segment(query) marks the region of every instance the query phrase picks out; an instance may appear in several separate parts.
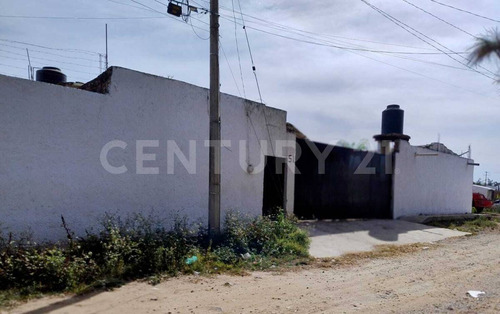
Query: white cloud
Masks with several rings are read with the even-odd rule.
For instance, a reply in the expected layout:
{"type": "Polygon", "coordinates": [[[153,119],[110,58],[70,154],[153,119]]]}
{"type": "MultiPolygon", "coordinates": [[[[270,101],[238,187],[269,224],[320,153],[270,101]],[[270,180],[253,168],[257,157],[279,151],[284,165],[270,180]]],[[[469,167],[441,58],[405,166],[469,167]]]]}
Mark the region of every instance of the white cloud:
{"type": "MultiPolygon", "coordinates": [[[[484,177],[484,171],[489,171],[494,179],[500,181],[500,169],[495,128],[500,111],[498,85],[476,73],[373,53],[347,51],[288,40],[256,31],[249,27],[248,32],[264,100],[269,105],[287,110],[289,120],[310,137],[322,141],[342,139],[352,141],[368,138],[379,132],[381,112],[388,104],[399,103],[406,112],[405,132],[412,136],[412,144],[423,144],[437,140],[437,134],[441,133],[441,141],[459,153],[472,143],[474,159],[482,165],[476,168],[475,178],[484,177]]],[[[86,20],[16,19],[0,18],[0,38],[51,46],[104,52],[104,23],[109,23],[110,65],[118,65],[165,76],[208,87],[208,42],[197,38],[190,26],[172,18],[135,20],[86,20]]],[[[401,29],[361,2],[349,0],[325,1],[269,0],[242,2],[244,12],[264,20],[318,33],[374,41],[370,43],[342,38],[329,38],[330,43],[346,46],[358,45],[376,50],[409,51],[415,49],[402,46],[425,48],[417,51],[433,51],[431,47],[401,29]],[[386,45],[373,42],[393,43],[401,46],[386,45]]],[[[0,0],[3,15],[17,15],[101,17],[161,16],[156,13],[103,0],[55,1],[14,1],[0,0]]],[[[464,51],[474,44],[473,38],[400,1],[368,1],[455,51],[464,51]]],[[[497,25],[493,22],[440,6],[430,1],[408,0],[473,34],[479,34],[497,25]]],[[[241,93],[242,89],[234,36],[234,23],[221,19],[221,41],[241,93]]],[[[254,100],[258,98],[243,30],[237,26],[239,48],[247,97],[254,100]]],[[[96,61],[64,59],[84,66],[64,64],[69,78],[76,80],[89,79],[98,71],[98,57],[59,52],[64,55],[90,57],[96,61]]],[[[500,17],[500,7],[495,0],[469,1],[453,1],[453,5],[488,16],[500,17]]],[[[1,63],[16,66],[23,69],[0,66],[0,72],[25,77],[26,61],[11,59],[23,56],[0,51],[1,63]]],[[[238,91],[225,59],[221,54],[222,91],[237,95],[238,91]]],[[[457,67],[464,67],[447,56],[414,55],[405,57],[457,67]]],[[[278,27],[259,21],[253,25],[247,16],[248,25],[276,33],[278,27]]],[[[137,0],[164,13],[166,8],[151,0],[137,0]]],[[[0,50],[25,53],[21,50],[0,45],[0,50]]],[[[37,58],[56,58],[32,51],[31,56],[37,58]]],[[[48,65],[45,60],[31,59],[38,66],[48,65]]],[[[221,0],[221,7],[230,8],[232,1],[221,0]]],[[[485,64],[492,72],[497,70],[496,63],[485,64]]],[[[208,29],[201,21],[193,20],[195,26],[208,29]]],[[[197,15],[198,19],[208,23],[208,15],[197,15]]],[[[140,6],[129,0],[115,0],[134,6],[140,6]]],[[[224,18],[232,16],[232,12],[221,10],[224,18]]],[[[192,1],[208,6],[205,0],[192,1]]],[[[207,36],[206,32],[198,30],[199,35],[207,36]]],[[[284,35],[298,37],[294,34],[279,32],[284,35]]],[[[304,36],[301,40],[313,40],[304,36]]]]}

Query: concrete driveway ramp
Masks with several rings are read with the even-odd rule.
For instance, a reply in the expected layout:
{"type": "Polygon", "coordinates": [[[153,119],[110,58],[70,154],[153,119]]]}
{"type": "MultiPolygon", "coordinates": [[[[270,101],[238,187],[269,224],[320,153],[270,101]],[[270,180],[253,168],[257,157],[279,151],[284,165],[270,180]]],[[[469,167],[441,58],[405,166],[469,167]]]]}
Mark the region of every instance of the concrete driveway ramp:
{"type": "Polygon", "coordinates": [[[304,221],[300,223],[300,227],[308,231],[311,239],[310,252],[311,256],[319,258],[324,257],[333,257],[340,256],[346,253],[369,251],[373,250],[376,245],[399,245],[439,241],[447,238],[467,235],[468,233],[442,228],[433,227],[405,221],[397,220],[349,220],[347,221],[304,221]]]}

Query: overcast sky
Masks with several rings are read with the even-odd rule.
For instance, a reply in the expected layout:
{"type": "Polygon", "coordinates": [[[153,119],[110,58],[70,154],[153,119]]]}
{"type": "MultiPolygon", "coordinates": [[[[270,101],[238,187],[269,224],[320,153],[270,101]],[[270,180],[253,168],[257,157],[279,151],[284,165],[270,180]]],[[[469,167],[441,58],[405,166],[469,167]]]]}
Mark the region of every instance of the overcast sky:
{"type": "MultiPolygon", "coordinates": [[[[474,179],[484,178],[486,170],[492,179],[500,181],[498,128],[500,116],[500,85],[494,84],[492,78],[498,71],[498,62],[483,63],[484,68],[468,68],[462,55],[449,52],[467,52],[478,36],[500,25],[496,22],[446,7],[430,0],[407,0],[430,13],[434,17],[401,0],[366,0],[414,30],[421,39],[412,35],[359,0],[269,0],[241,2],[264,104],[288,111],[288,120],[313,140],[326,142],[370,140],[372,149],[377,148],[371,137],[380,132],[381,111],[389,104],[399,104],[405,111],[405,133],[411,136],[412,145],[422,145],[439,140],[457,153],[465,152],[472,144],[472,156],[481,166],[475,168],[474,179]]],[[[109,42],[109,64],[163,76],[206,87],[209,81],[209,67],[208,14],[192,13],[189,23],[172,16],[165,16],[167,0],[44,0],[0,0],[0,73],[27,78],[27,60],[25,48],[29,48],[32,66],[56,65],[63,69],[70,81],[88,81],[100,73],[99,54],[105,52],[104,27],[108,22],[109,42]],[[62,19],[53,17],[92,18],[88,19],[62,19]],[[57,51],[27,44],[62,49],[57,51]]],[[[234,0],[237,23],[235,30],[231,0],[221,0],[221,44],[227,58],[221,53],[221,92],[259,100],[238,4],[238,0],[234,0]]],[[[500,21],[500,2],[496,0],[438,0],[443,3],[500,21]]],[[[189,1],[192,6],[209,7],[207,0],[189,1]]]]}

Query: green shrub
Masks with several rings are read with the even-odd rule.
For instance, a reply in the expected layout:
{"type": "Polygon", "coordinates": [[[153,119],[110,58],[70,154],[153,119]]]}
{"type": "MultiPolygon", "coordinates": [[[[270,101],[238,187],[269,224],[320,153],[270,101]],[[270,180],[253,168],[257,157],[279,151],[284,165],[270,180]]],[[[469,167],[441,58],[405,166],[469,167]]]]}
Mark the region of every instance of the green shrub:
{"type": "Polygon", "coordinates": [[[280,257],[288,255],[308,256],[307,252],[309,244],[309,239],[306,232],[298,228],[295,220],[286,216],[285,212],[281,211],[274,216],[264,216],[255,218],[251,220],[240,215],[232,213],[226,214],[225,226],[223,234],[222,246],[230,247],[236,253],[243,254],[248,253],[256,255],[261,255],[265,257],[280,257]]]}
{"type": "Polygon", "coordinates": [[[298,228],[295,220],[286,216],[282,210],[271,217],[248,218],[236,213],[227,213],[222,232],[218,237],[210,238],[205,228],[189,226],[186,219],[176,218],[171,228],[165,228],[163,222],[153,215],[145,216],[137,214],[123,220],[118,216],[106,215],[98,232],[88,232],[84,238],[76,238],[62,218],[64,228],[68,235],[68,244],[45,246],[34,244],[26,235],[15,242],[11,234],[8,238],[0,234],[0,290],[14,289],[29,294],[52,291],[75,291],[86,285],[108,287],[126,280],[149,277],[158,279],[160,274],[175,275],[179,273],[191,273],[195,271],[205,273],[218,273],[224,271],[236,271],[259,261],[259,265],[271,265],[277,260],[308,256],[309,239],[306,233],[298,228]],[[187,263],[187,259],[196,256],[196,261],[187,263]]]}

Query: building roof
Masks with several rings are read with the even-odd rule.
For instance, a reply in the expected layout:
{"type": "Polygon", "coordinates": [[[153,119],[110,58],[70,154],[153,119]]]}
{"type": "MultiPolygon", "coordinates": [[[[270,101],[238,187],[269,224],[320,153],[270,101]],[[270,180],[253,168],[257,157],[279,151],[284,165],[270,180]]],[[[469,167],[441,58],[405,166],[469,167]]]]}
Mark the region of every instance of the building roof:
{"type": "Polygon", "coordinates": [[[448,154],[457,156],[459,155],[446,147],[443,143],[434,142],[429,144],[418,146],[420,147],[448,154]]]}
{"type": "Polygon", "coordinates": [[[292,133],[294,133],[297,139],[307,139],[307,136],[304,134],[299,130],[292,124],[288,122],[286,124],[287,132],[292,133]]]}

